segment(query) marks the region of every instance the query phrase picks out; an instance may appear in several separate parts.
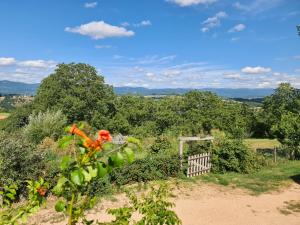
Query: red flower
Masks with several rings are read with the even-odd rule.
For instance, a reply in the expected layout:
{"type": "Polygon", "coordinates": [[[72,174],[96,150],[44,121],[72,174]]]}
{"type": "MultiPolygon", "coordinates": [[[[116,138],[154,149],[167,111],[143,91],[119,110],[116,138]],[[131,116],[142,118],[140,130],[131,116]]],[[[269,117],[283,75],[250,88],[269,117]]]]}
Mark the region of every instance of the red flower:
{"type": "Polygon", "coordinates": [[[48,190],[44,187],[39,187],[38,189],[37,187],[37,192],[38,192],[40,196],[44,197],[46,195],[47,191],[48,190]]]}
{"type": "Polygon", "coordinates": [[[110,131],[104,130],[100,130],[98,134],[97,142],[98,141],[102,142],[105,141],[112,141],[112,138],[109,132],[110,131]]]}

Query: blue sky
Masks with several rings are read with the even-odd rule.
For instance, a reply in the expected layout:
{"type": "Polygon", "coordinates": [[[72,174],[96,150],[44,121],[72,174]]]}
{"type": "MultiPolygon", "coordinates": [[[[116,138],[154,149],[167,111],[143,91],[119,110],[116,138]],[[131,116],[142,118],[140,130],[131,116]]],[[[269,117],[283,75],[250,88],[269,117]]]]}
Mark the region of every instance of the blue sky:
{"type": "Polygon", "coordinates": [[[275,87],[282,82],[289,82],[300,88],[300,38],[297,34],[296,25],[300,24],[300,0],[294,0],[232,0],[87,0],[0,0],[0,24],[1,28],[0,43],[0,79],[33,83],[39,82],[53,71],[57,63],[81,62],[88,63],[96,67],[100,74],[104,76],[107,83],[117,86],[139,86],[153,88],[174,87],[204,88],[202,87],[253,88],[275,87]]]}

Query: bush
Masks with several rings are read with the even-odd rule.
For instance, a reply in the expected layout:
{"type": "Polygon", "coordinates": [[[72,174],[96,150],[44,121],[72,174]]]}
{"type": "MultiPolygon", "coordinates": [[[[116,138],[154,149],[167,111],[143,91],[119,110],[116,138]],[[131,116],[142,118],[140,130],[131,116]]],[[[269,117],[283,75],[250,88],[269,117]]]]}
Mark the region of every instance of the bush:
{"type": "Polygon", "coordinates": [[[35,146],[19,134],[12,136],[5,135],[1,134],[0,137],[0,175],[1,173],[0,182],[0,186],[8,184],[13,181],[20,185],[21,189],[26,186],[25,181],[30,180],[37,179],[40,175],[42,177],[45,166],[44,155],[41,153],[36,151],[35,146]]]}
{"type": "Polygon", "coordinates": [[[29,123],[24,128],[24,133],[27,138],[32,142],[36,144],[40,143],[44,138],[49,137],[55,140],[56,140],[62,135],[64,131],[64,127],[66,126],[67,122],[67,118],[63,115],[61,111],[54,112],[48,111],[44,113],[40,112],[37,114],[33,114],[29,116],[29,123]]]}
{"type": "Polygon", "coordinates": [[[90,196],[102,196],[107,194],[111,194],[113,189],[110,180],[111,179],[107,176],[102,178],[97,178],[94,180],[92,180],[88,188],[89,197],[90,196]]]}
{"type": "Polygon", "coordinates": [[[153,180],[166,179],[170,177],[175,177],[179,175],[180,171],[180,164],[179,155],[174,155],[157,154],[153,155],[150,155],[145,158],[134,161],[133,163],[123,167],[124,168],[115,168],[111,176],[111,180],[118,185],[123,185],[136,182],[145,182],[153,180]]]}
{"type": "Polygon", "coordinates": [[[20,107],[16,108],[10,115],[7,119],[3,120],[0,125],[0,130],[4,130],[8,132],[14,132],[19,129],[23,127],[28,124],[28,120],[29,116],[32,112],[33,108],[31,103],[30,103],[20,107]]]}
{"type": "Polygon", "coordinates": [[[165,137],[160,136],[156,138],[154,143],[155,144],[151,145],[150,149],[152,153],[164,152],[165,151],[170,149],[171,148],[171,144],[169,140],[165,137]]]}
{"type": "Polygon", "coordinates": [[[258,167],[258,164],[254,152],[250,149],[239,139],[224,139],[217,141],[214,147],[213,152],[212,163],[214,172],[219,172],[223,173],[231,171],[232,172],[247,173],[258,167]]]}
{"type": "Polygon", "coordinates": [[[209,152],[211,149],[211,142],[209,141],[203,141],[199,142],[193,141],[189,141],[191,142],[186,142],[188,146],[188,150],[186,154],[188,155],[192,155],[204,153],[209,152]]]}

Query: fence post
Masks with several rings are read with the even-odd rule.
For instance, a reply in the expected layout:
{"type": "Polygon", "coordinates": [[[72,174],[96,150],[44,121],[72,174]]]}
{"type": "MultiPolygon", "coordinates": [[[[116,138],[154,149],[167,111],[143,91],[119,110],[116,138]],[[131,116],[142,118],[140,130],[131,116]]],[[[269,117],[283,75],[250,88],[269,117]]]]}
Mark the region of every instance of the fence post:
{"type": "Polygon", "coordinates": [[[180,167],[182,170],[183,164],[183,147],[184,141],[180,140],[179,147],[180,162],[180,167]]]}
{"type": "Polygon", "coordinates": [[[274,147],[274,161],[276,164],[277,160],[277,147],[274,147]]]}

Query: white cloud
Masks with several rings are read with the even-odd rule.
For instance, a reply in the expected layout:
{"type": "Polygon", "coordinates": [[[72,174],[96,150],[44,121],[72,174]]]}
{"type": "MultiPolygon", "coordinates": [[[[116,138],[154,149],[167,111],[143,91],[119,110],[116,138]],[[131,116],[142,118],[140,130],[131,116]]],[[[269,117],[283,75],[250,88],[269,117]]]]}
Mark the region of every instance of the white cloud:
{"type": "Polygon", "coordinates": [[[121,23],[122,28],[123,27],[127,27],[130,26],[130,23],[126,22],[125,22],[121,23]]]}
{"type": "Polygon", "coordinates": [[[133,25],[136,27],[142,27],[147,26],[151,26],[152,24],[150,20],[144,20],[139,23],[133,25]]]}
{"type": "Polygon", "coordinates": [[[240,79],[241,77],[240,73],[236,73],[238,72],[234,73],[225,73],[224,76],[225,79],[240,79]]]}
{"type": "Polygon", "coordinates": [[[156,55],[151,55],[153,56],[147,56],[136,60],[137,63],[140,64],[163,64],[168,63],[172,61],[176,58],[176,55],[170,55],[161,57],[156,55]]]}
{"type": "Polygon", "coordinates": [[[259,66],[255,67],[252,67],[248,66],[243,68],[242,67],[241,72],[249,74],[259,74],[271,72],[271,68],[267,68],[259,66]]]}
{"type": "MultiPolygon", "coordinates": [[[[263,88],[272,87],[272,83],[267,81],[263,81],[265,82],[258,83],[258,87],[261,88],[263,88]]],[[[278,84],[281,83],[280,81],[278,84]]]]}
{"type": "Polygon", "coordinates": [[[84,4],[84,7],[87,8],[95,8],[98,4],[98,2],[88,2],[84,4]]]}
{"type": "Polygon", "coordinates": [[[241,39],[238,37],[232,37],[230,40],[233,42],[239,41],[241,39]]]}
{"type": "Polygon", "coordinates": [[[119,55],[113,55],[113,59],[117,59],[116,60],[124,58],[123,56],[119,55]]]}
{"type": "Polygon", "coordinates": [[[0,66],[7,66],[14,65],[16,62],[15,58],[9,57],[0,57],[0,66]]]}
{"type": "Polygon", "coordinates": [[[180,70],[165,70],[167,71],[163,71],[162,75],[168,77],[173,77],[178,76],[182,73],[181,72],[180,70]]]}
{"type": "Polygon", "coordinates": [[[227,12],[220,11],[222,12],[219,12],[212,17],[207,18],[206,20],[202,22],[203,28],[201,30],[202,32],[206,32],[210,30],[210,29],[221,25],[221,19],[224,18],[228,17],[229,16],[225,13],[227,12]]]}
{"type": "Polygon", "coordinates": [[[6,80],[23,82],[28,83],[36,83],[40,82],[43,78],[47,77],[54,69],[57,63],[55,61],[49,60],[28,60],[20,61],[22,60],[17,60],[14,58],[0,58],[0,64],[5,65],[3,64],[7,65],[6,67],[2,67],[0,71],[0,80],[6,80]]]}
{"type": "Polygon", "coordinates": [[[72,27],[67,27],[66,26],[65,31],[74,33],[78,33],[82,35],[85,35],[97,40],[99,39],[103,39],[111,37],[129,37],[134,35],[134,32],[126,29],[123,27],[114,26],[106,23],[103,21],[94,21],[92,22],[75,27],[71,28],[72,27]]]}
{"type": "Polygon", "coordinates": [[[43,69],[50,68],[54,68],[56,66],[56,62],[49,60],[51,61],[39,60],[28,60],[26,61],[22,61],[18,62],[18,65],[22,67],[35,68],[45,68],[43,69]]]}
{"type": "Polygon", "coordinates": [[[112,46],[110,45],[95,45],[95,48],[100,49],[105,49],[112,48],[112,46]]]}
{"type": "Polygon", "coordinates": [[[176,4],[182,7],[190,6],[194,5],[203,4],[210,4],[218,1],[216,0],[166,0],[167,2],[171,2],[176,4]]]}
{"type": "Polygon", "coordinates": [[[120,24],[122,27],[127,27],[131,26],[136,27],[142,27],[151,26],[152,24],[150,20],[144,20],[138,23],[132,23],[132,24],[128,22],[124,22],[120,24]]]}
{"type": "Polygon", "coordinates": [[[255,1],[251,1],[251,3],[247,4],[241,4],[240,2],[236,2],[232,5],[236,8],[243,11],[253,13],[253,14],[260,13],[264,11],[268,10],[279,5],[283,0],[253,0],[255,1]]]}
{"type": "Polygon", "coordinates": [[[227,31],[230,33],[238,32],[242,31],[247,27],[243,24],[238,24],[236,25],[227,31]]]}

